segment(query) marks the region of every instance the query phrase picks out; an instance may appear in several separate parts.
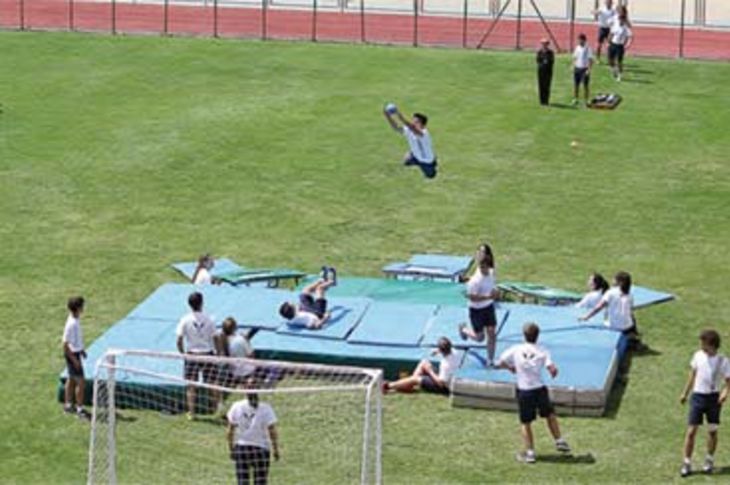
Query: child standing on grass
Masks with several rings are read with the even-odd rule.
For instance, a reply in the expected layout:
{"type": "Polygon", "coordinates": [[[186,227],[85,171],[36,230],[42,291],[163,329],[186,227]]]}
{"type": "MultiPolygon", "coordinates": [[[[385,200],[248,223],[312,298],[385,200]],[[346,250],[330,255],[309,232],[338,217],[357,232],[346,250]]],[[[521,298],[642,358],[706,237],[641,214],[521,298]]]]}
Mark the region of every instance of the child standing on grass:
{"type": "Polygon", "coordinates": [[[587,43],[587,38],[585,34],[581,33],[578,37],[578,44],[575,49],[573,54],[574,86],[574,91],[573,104],[578,105],[579,94],[581,83],[584,88],[584,94],[585,104],[588,105],[590,96],[590,77],[591,71],[594,61],[593,53],[590,47],[587,43]]]}
{"type": "Polygon", "coordinates": [[[691,360],[689,378],[680,398],[681,405],[685,403],[691,390],[690,408],[688,418],[688,426],[684,443],[684,458],[680,473],[683,478],[692,474],[691,461],[698,427],[703,424],[704,417],[708,425],[707,452],[703,467],[704,473],[712,473],[714,469],[714,456],[717,446],[721,407],[727,399],[730,388],[730,361],[724,356],[718,353],[721,339],[718,333],[714,330],[705,330],[700,335],[700,350],[696,351],[691,360]],[[720,394],[719,382],[724,382],[724,388],[720,394]]]}
{"type": "Polygon", "coordinates": [[[531,424],[536,418],[538,411],[540,416],[546,419],[549,430],[554,439],[557,451],[564,453],[570,453],[570,448],[567,442],[562,438],[557,418],[546,387],[542,380],[542,369],[546,368],[553,379],[558,375],[558,369],[552,361],[549,352],[537,344],[540,329],[536,323],[526,323],[523,328],[525,343],[512,346],[501,355],[498,364],[499,368],[507,369],[516,374],[517,384],[517,395],[522,438],[524,442],[525,450],[517,455],[519,461],[531,464],[536,462],[536,457],[534,449],[534,439],[531,424]]]}
{"type": "Polygon", "coordinates": [[[85,386],[83,361],[86,357],[80,320],[81,315],[84,309],[85,302],[83,296],[69,298],[67,305],[69,313],[64,329],[62,338],[63,350],[67,366],[68,377],[65,384],[64,403],[64,412],[71,414],[75,412],[79,419],[90,419],[90,414],[83,408],[85,386]],[[75,396],[75,408],[72,404],[75,396]]]}

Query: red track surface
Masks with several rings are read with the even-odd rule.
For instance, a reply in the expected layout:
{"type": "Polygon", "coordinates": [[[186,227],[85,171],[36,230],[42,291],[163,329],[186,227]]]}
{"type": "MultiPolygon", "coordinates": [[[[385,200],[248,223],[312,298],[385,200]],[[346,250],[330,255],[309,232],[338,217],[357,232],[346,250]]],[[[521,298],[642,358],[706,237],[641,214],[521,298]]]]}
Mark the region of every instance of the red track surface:
{"type": "MultiPolygon", "coordinates": [[[[451,46],[475,48],[491,23],[491,19],[454,17],[421,14],[416,20],[411,14],[364,13],[321,10],[315,14],[310,10],[243,8],[219,7],[217,13],[217,34],[222,37],[253,37],[279,39],[292,39],[451,46]]],[[[96,31],[126,33],[161,33],[211,36],[216,34],[215,12],[213,7],[169,5],[166,23],[164,6],[160,5],[92,2],[75,0],[0,0],[0,28],[96,31]]],[[[632,54],[668,57],[680,56],[680,30],[676,27],[634,26],[635,42],[631,50],[632,54]]],[[[684,57],[730,60],[730,30],[688,29],[684,33],[683,53],[684,57]]],[[[513,19],[502,19],[484,43],[486,48],[515,48],[517,44],[517,22],[513,19]]],[[[519,46],[532,50],[547,32],[537,20],[522,20],[519,46]]],[[[566,22],[550,21],[549,26],[561,48],[570,48],[570,25],[566,22]]],[[[595,26],[588,24],[575,24],[575,33],[584,32],[592,39],[595,35],[595,26]]]]}

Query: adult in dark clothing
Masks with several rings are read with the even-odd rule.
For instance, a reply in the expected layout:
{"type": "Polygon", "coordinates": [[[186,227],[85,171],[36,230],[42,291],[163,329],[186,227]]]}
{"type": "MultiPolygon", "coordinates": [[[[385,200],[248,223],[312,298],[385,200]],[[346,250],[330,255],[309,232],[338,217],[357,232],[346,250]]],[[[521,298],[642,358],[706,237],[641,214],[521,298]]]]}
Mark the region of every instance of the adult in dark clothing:
{"type": "Polygon", "coordinates": [[[550,92],[553,73],[554,57],[555,59],[554,53],[549,46],[550,43],[548,39],[541,39],[541,48],[537,51],[536,60],[538,72],[538,80],[540,104],[545,106],[549,105],[550,92]]]}

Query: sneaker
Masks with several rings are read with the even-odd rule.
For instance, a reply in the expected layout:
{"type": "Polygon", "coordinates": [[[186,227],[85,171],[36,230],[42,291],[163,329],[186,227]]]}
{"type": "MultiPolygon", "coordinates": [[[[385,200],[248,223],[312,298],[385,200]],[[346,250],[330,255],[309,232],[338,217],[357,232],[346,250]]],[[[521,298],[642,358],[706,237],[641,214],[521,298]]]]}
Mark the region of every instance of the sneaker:
{"type": "Polygon", "coordinates": [[[576,98],[574,98],[571,103],[572,106],[578,106],[579,102],[580,101],[576,98]]]}
{"type": "Polygon", "coordinates": [[[622,80],[622,78],[621,74],[618,74],[616,77],[616,81],[619,82],[623,81],[622,80]]]}
{"type": "Polygon", "coordinates": [[[465,331],[466,326],[467,325],[463,323],[459,325],[458,330],[460,336],[462,340],[466,340],[469,338],[468,337],[465,331]]]}
{"type": "Polygon", "coordinates": [[[67,414],[75,414],[75,410],[74,410],[73,406],[69,405],[64,405],[63,410],[64,413],[67,414]]]}
{"type": "Polygon", "coordinates": [[[536,457],[534,451],[530,451],[526,452],[519,452],[516,454],[516,458],[519,462],[527,464],[532,464],[536,463],[536,457]]]}
{"type": "Polygon", "coordinates": [[[333,267],[328,267],[330,279],[332,282],[332,286],[337,286],[337,272],[335,268],[333,267]]]}
{"type": "Polygon", "coordinates": [[[559,440],[555,442],[556,449],[557,451],[563,453],[570,453],[571,449],[567,442],[563,440],[559,440]]]}
{"type": "Polygon", "coordinates": [[[711,458],[707,457],[704,462],[702,470],[703,470],[703,473],[708,474],[712,474],[714,470],[714,462],[711,458]]]}
{"type": "Polygon", "coordinates": [[[76,410],[76,414],[79,419],[84,420],[90,420],[91,418],[91,414],[86,411],[86,410],[82,408],[76,410]]]}
{"type": "Polygon", "coordinates": [[[687,463],[684,463],[681,468],[680,471],[680,476],[683,477],[687,477],[692,474],[692,472],[691,465],[687,463]]]}

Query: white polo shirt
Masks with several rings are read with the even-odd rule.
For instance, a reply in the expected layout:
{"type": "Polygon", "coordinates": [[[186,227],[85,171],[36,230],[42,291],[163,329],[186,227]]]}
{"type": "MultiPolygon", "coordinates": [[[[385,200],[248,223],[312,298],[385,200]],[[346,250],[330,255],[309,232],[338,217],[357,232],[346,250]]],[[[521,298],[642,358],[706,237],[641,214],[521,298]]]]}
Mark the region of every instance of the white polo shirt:
{"type": "Polygon", "coordinates": [[[691,368],[696,371],[696,375],[694,383],[693,392],[700,394],[709,394],[718,392],[722,387],[722,382],[730,377],[730,362],[727,357],[720,354],[712,356],[699,349],[693,356],[690,363],[691,368]]]}
{"type": "Polygon", "coordinates": [[[611,43],[618,45],[625,45],[632,36],[632,32],[627,25],[621,25],[620,22],[615,22],[611,28],[611,43]]]}
{"type": "Polygon", "coordinates": [[[625,296],[618,287],[611,287],[603,296],[601,301],[607,303],[607,319],[605,323],[609,328],[621,331],[629,329],[633,326],[632,312],[633,306],[633,298],[630,294],[625,296]]]}
{"type": "Polygon", "coordinates": [[[80,324],[80,320],[72,315],[69,315],[66,321],[63,333],[62,340],[63,343],[68,343],[69,347],[72,352],[80,352],[84,350],[83,333],[80,324]]]}
{"type": "Polygon", "coordinates": [[[292,326],[299,327],[311,328],[317,325],[319,318],[314,314],[310,312],[301,311],[297,311],[294,318],[288,321],[288,324],[292,326]]]}
{"type": "Polygon", "coordinates": [[[574,51],[573,56],[574,67],[578,69],[584,69],[590,67],[590,61],[594,58],[592,50],[590,46],[586,42],[585,46],[577,45],[574,51]]]}
{"type": "Polygon", "coordinates": [[[439,371],[438,375],[439,379],[448,385],[450,382],[459,365],[459,357],[453,351],[447,356],[442,356],[439,365],[439,371]]]}
{"type": "Polygon", "coordinates": [[[407,140],[412,154],[419,162],[426,163],[433,163],[436,157],[433,150],[431,137],[427,129],[424,128],[420,136],[416,134],[407,127],[409,126],[403,126],[403,133],[407,140]]]}
{"type": "MultiPolygon", "coordinates": [[[[230,357],[241,358],[248,358],[253,352],[250,342],[243,335],[235,334],[228,338],[228,349],[230,357]]],[[[232,373],[238,377],[243,377],[252,374],[255,370],[255,366],[249,363],[241,362],[232,365],[232,373]]]]}
{"type": "Polygon", "coordinates": [[[216,329],[214,322],[205,314],[201,312],[191,312],[183,317],[179,322],[176,333],[178,337],[183,337],[186,345],[186,351],[190,353],[197,353],[201,354],[214,352],[215,349],[214,340],[216,329]]]}
{"type": "Polygon", "coordinates": [[[207,268],[201,268],[198,272],[195,280],[193,283],[197,285],[207,285],[212,283],[212,276],[210,272],[207,268]]]}
{"type": "MultiPolygon", "coordinates": [[[[496,277],[495,270],[491,269],[489,273],[484,275],[478,267],[466,284],[466,290],[468,294],[475,294],[481,296],[489,296],[496,286],[496,277]]],[[[491,299],[476,302],[469,300],[467,305],[471,308],[476,309],[481,309],[486,308],[493,304],[493,299],[491,299]]]]}
{"type": "Polygon", "coordinates": [[[604,4],[598,11],[596,15],[599,27],[604,28],[609,28],[612,26],[617,14],[615,8],[607,8],[604,4]]]}
{"type": "Polygon", "coordinates": [[[268,449],[270,448],[269,426],[274,425],[277,421],[276,415],[270,405],[264,402],[260,402],[256,408],[252,407],[246,398],[233,404],[227,414],[227,421],[235,428],[234,433],[234,443],[246,446],[253,446],[268,449]]]}
{"type": "Polygon", "coordinates": [[[594,308],[601,300],[604,294],[599,290],[595,290],[585,294],[581,300],[575,305],[578,308],[590,310],[594,308]]]}
{"type": "Polygon", "coordinates": [[[517,387],[519,390],[526,391],[540,388],[544,386],[542,378],[542,369],[553,364],[549,352],[544,348],[538,345],[529,343],[523,343],[511,347],[502,354],[499,359],[499,363],[503,362],[516,368],[517,387]]]}

